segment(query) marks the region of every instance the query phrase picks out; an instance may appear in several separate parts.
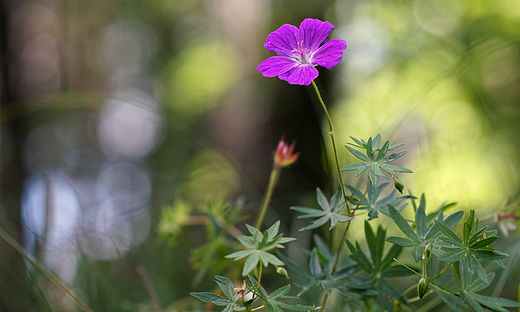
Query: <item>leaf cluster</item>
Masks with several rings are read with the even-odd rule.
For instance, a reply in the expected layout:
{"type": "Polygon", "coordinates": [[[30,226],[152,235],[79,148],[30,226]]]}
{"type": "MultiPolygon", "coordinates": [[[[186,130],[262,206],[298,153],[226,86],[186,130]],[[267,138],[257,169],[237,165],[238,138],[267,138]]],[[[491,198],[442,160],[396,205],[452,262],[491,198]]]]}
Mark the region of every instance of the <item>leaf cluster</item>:
{"type": "Polygon", "coordinates": [[[349,202],[354,205],[359,205],[358,210],[359,209],[364,210],[368,210],[369,221],[378,217],[380,213],[390,217],[390,215],[387,207],[390,205],[399,211],[403,210],[408,204],[403,202],[410,196],[404,196],[396,197],[397,193],[395,189],[389,194],[386,197],[379,199],[379,197],[386,186],[388,186],[388,183],[384,183],[377,186],[369,185],[366,195],[361,203],[359,204],[359,199],[363,197],[363,193],[358,189],[349,185],[345,186],[351,191],[352,195],[349,199],[349,202]]]}
{"type": "Polygon", "coordinates": [[[243,235],[238,237],[238,240],[248,249],[235,252],[226,256],[226,258],[231,258],[236,261],[247,257],[243,268],[242,275],[245,276],[251,272],[257,266],[259,262],[266,267],[270,264],[277,266],[282,266],[285,264],[279,258],[268,252],[276,248],[284,248],[283,244],[297,239],[293,238],[284,238],[282,233],[278,235],[280,221],[277,221],[268,229],[262,234],[259,230],[252,226],[245,224],[248,230],[252,236],[247,236],[243,235]]]}
{"type": "MultiPolygon", "coordinates": [[[[443,234],[440,230],[438,225],[427,218],[425,211],[426,206],[424,193],[420,199],[419,207],[416,209],[415,218],[415,231],[401,215],[396,208],[391,205],[388,206],[388,210],[392,219],[395,223],[407,237],[407,238],[391,236],[386,239],[389,242],[404,247],[412,247],[412,255],[415,262],[418,262],[421,258],[423,251],[428,244],[432,244],[443,234]],[[429,222],[431,226],[427,226],[429,222]]],[[[437,216],[437,221],[451,229],[459,222],[463,215],[463,211],[459,211],[451,215],[445,219],[441,210],[438,214],[431,214],[430,219],[437,216]]]]}
{"type": "Polygon", "coordinates": [[[387,280],[388,278],[408,276],[414,273],[404,266],[399,264],[395,264],[394,258],[398,257],[402,251],[402,247],[394,244],[384,256],[384,251],[386,232],[380,225],[375,234],[367,220],[364,225],[366,241],[369,249],[370,259],[368,259],[357,240],[355,247],[351,242],[347,240],[347,245],[351,253],[351,258],[356,261],[363,271],[368,274],[370,279],[366,285],[359,285],[372,289],[385,309],[392,311],[391,305],[387,295],[389,295],[405,305],[409,305],[407,303],[391,284],[387,280]]]}
{"type": "Polygon", "coordinates": [[[462,311],[457,307],[464,303],[470,304],[476,311],[483,312],[485,308],[495,311],[508,311],[503,307],[519,307],[520,303],[505,299],[486,296],[476,293],[488,287],[494,277],[494,273],[486,273],[479,259],[492,260],[504,268],[506,267],[499,261],[508,255],[498,251],[488,246],[497,239],[496,230],[488,231],[486,226],[479,228],[479,223],[473,210],[464,224],[462,238],[458,237],[452,230],[462,217],[463,211],[454,212],[444,220],[442,211],[454,204],[443,205],[438,211],[427,216],[425,212],[425,198],[423,193],[418,208],[413,201],[415,212],[414,230],[395,208],[389,206],[390,215],[396,224],[407,237],[388,237],[387,241],[399,246],[412,248],[412,255],[415,262],[423,261],[422,281],[426,278],[440,298],[455,311],[462,311]],[[432,279],[428,277],[428,270],[431,254],[429,258],[423,256],[427,254],[429,245],[438,260],[449,263],[442,272],[432,279]],[[459,293],[456,293],[440,285],[447,283],[438,283],[435,279],[445,280],[442,275],[446,268],[452,264],[454,276],[459,286],[459,293]],[[473,280],[472,275],[476,272],[479,279],[473,280]]]}
{"type": "Polygon", "coordinates": [[[472,274],[470,271],[469,261],[465,259],[457,263],[454,267],[455,274],[459,276],[460,284],[460,297],[464,303],[468,303],[478,312],[484,312],[484,307],[493,311],[507,312],[507,310],[502,307],[520,307],[520,303],[506,299],[493,297],[478,294],[476,293],[486,288],[493,279],[495,274],[493,273],[488,273],[485,280],[481,278],[472,281],[472,274]]]}
{"type": "Polygon", "coordinates": [[[498,238],[496,230],[487,231],[488,226],[478,229],[478,220],[474,216],[474,210],[471,210],[468,220],[464,223],[463,232],[463,237],[461,240],[449,227],[435,219],[435,224],[439,227],[440,231],[446,236],[439,237],[445,244],[439,245],[440,248],[435,250],[436,255],[440,261],[451,262],[456,262],[464,258],[467,259],[468,269],[470,273],[476,272],[481,279],[487,284],[489,284],[489,280],[483,267],[477,259],[493,260],[502,267],[506,268],[499,260],[509,256],[488,246],[498,238]]]}
{"type": "Polygon", "coordinates": [[[366,153],[363,153],[347,145],[344,146],[356,157],[363,162],[354,163],[346,166],[341,169],[343,171],[357,171],[355,175],[357,177],[369,168],[369,177],[374,187],[377,186],[380,177],[388,178],[382,171],[383,170],[389,174],[395,179],[398,179],[397,173],[412,173],[411,170],[401,167],[388,164],[403,156],[407,151],[402,151],[397,153],[391,154],[387,156],[387,153],[402,145],[402,144],[391,143],[387,140],[380,148],[381,142],[381,136],[378,134],[373,140],[371,136],[367,142],[350,137],[358,144],[353,146],[364,149],[366,153]]]}

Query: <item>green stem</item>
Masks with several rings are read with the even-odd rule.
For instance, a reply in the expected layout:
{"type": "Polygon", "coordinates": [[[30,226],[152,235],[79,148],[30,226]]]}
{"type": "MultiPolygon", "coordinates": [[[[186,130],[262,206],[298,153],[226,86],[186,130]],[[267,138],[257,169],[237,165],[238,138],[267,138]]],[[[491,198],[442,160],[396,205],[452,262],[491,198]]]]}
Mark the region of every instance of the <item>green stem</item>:
{"type": "MultiPolygon", "coordinates": [[[[336,167],[342,192],[343,197],[346,203],[347,199],[345,191],[345,186],[343,181],[339,164],[337,151],[334,136],[334,132],[333,128],[332,121],[327,108],[322,98],[319,90],[314,80],[313,79],[312,84],[313,86],[327,118],[329,125],[329,130],[328,132],[331,138],[332,145],[335,158],[336,167]]],[[[347,206],[347,213],[350,213],[348,205],[347,206]]]]}
{"type": "Polygon", "coordinates": [[[434,277],[428,280],[431,281],[429,282],[433,281],[442,275],[452,264],[452,262],[448,264],[442,269],[444,270],[442,270],[434,277]]]}
{"type": "Polygon", "coordinates": [[[278,168],[274,168],[271,173],[267,190],[263,200],[262,205],[255,227],[259,230],[263,220],[263,219],[270,201],[272,194],[273,191],[278,179],[279,174],[279,170],[278,168]]]}
{"type": "Polygon", "coordinates": [[[403,297],[407,296],[405,295],[407,294],[414,289],[416,289],[417,285],[412,285],[412,286],[408,288],[408,289],[403,292],[401,296],[403,297]]]}
{"type": "Polygon", "coordinates": [[[258,277],[257,284],[254,291],[252,292],[255,294],[256,294],[259,288],[262,276],[262,274],[263,264],[261,260],[260,261],[259,273],[258,277]]]}
{"type": "Polygon", "coordinates": [[[67,296],[79,306],[83,311],[88,312],[93,312],[85,303],[80,300],[72,290],[55,275],[50,271],[24,248],[12,237],[0,227],[0,237],[1,237],[18,252],[24,257],[40,271],[44,275],[53,283],[67,296]]]}
{"type": "Polygon", "coordinates": [[[327,302],[329,295],[328,291],[327,293],[326,291],[325,294],[323,298],[321,306],[319,311],[321,312],[324,311],[325,306],[327,302]]]}

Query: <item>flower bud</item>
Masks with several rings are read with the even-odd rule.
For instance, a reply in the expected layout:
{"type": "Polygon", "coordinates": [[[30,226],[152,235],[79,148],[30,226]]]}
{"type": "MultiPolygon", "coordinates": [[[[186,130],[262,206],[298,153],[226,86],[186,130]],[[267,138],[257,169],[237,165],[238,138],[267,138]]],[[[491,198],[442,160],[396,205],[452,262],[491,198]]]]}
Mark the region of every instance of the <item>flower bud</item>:
{"type": "Polygon", "coordinates": [[[404,188],[404,184],[399,180],[393,180],[395,181],[394,184],[395,188],[402,194],[404,188]]]}
{"type": "Polygon", "coordinates": [[[278,275],[280,275],[282,277],[288,278],[289,280],[289,276],[288,273],[286,269],[282,267],[277,267],[276,271],[278,275]]]}
{"type": "Polygon", "coordinates": [[[298,157],[299,153],[293,153],[295,143],[293,142],[290,146],[283,141],[285,140],[280,140],[277,149],[275,153],[274,162],[274,168],[276,169],[288,166],[295,162],[298,157]]]}
{"type": "Polygon", "coordinates": [[[422,277],[417,285],[417,292],[420,300],[421,299],[422,299],[427,292],[429,287],[429,283],[423,276],[423,279],[422,277]]]}

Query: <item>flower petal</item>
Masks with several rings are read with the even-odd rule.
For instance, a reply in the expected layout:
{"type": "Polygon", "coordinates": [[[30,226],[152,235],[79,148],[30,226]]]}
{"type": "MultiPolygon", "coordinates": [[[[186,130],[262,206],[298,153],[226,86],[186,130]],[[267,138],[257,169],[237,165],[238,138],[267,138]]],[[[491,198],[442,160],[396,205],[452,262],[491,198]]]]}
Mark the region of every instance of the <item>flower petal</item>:
{"type": "Polygon", "coordinates": [[[298,50],[298,43],[299,39],[298,30],[295,26],[288,24],[284,24],[278,29],[267,36],[267,40],[264,46],[268,51],[276,53],[282,55],[292,55],[294,50],[298,50]]]}
{"type": "Polygon", "coordinates": [[[334,27],[330,22],[326,21],[324,22],[317,19],[312,19],[308,18],[303,21],[300,25],[299,30],[299,39],[303,41],[303,47],[308,49],[307,53],[311,54],[318,49],[320,45],[324,43],[327,39],[330,32],[334,27]]]}
{"type": "Polygon", "coordinates": [[[318,70],[311,65],[303,65],[294,68],[280,75],[279,74],[279,78],[286,81],[291,84],[302,85],[310,85],[313,80],[318,76],[318,70]]]}
{"type": "Polygon", "coordinates": [[[322,66],[330,70],[338,64],[341,60],[343,53],[347,46],[345,41],[337,39],[332,39],[319,48],[310,58],[310,62],[317,65],[322,66]]]}
{"type": "Polygon", "coordinates": [[[278,76],[298,66],[299,64],[295,59],[285,56],[276,55],[278,56],[272,56],[265,60],[257,66],[257,70],[265,77],[273,77],[278,76]]]}

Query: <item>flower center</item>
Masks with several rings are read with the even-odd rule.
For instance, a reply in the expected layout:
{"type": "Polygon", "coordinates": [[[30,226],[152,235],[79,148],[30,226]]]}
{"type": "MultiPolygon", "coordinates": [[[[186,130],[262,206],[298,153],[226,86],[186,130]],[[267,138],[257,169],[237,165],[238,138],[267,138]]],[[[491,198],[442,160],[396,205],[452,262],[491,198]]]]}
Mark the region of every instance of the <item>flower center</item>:
{"type": "Polygon", "coordinates": [[[291,52],[295,52],[298,53],[297,57],[301,64],[309,64],[308,59],[307,61],[307,56],[306,51],[309,49],[303,47],[303,40],[298,42],[297,41],[298,48],[291,51],[291,52]]]}

